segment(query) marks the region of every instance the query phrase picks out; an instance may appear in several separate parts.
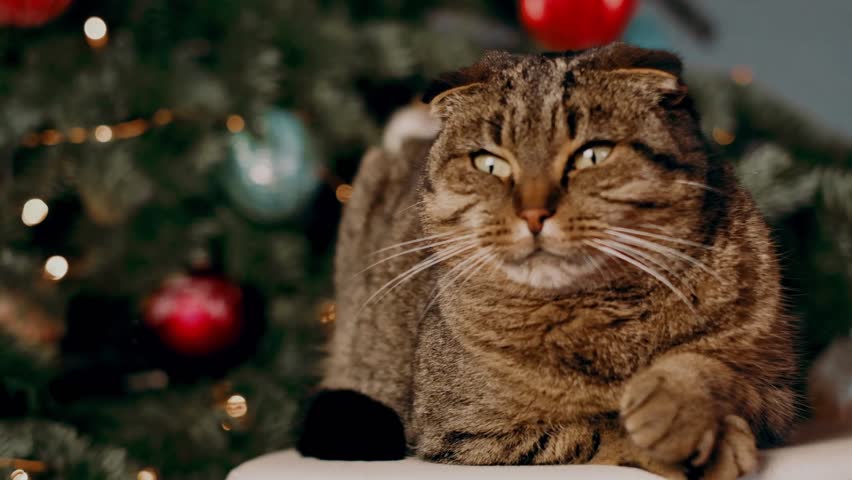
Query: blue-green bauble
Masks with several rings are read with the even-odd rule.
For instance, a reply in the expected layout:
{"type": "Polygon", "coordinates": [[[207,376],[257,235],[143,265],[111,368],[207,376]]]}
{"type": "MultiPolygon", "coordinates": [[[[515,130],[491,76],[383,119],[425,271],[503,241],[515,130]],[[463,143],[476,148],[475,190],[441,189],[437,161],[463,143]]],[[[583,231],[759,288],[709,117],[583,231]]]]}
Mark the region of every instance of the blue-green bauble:
{"type": "Polygon", "coordinates": [[[291,218],[306,207],[319,183],[319,162],[316,148],[312,142],[309,133],[300,119],[292,113],[279,109],[272,109],[260,116],[259,135],[243,131],[232,135],[229,148],[229,155],[224,168],[224,186],[234,204],[252,219],[263,222],[273,222],[291,218]]]}
{"type": "Polygon", "coordinates": [[[630,22],[622,38],[624,42],[644,48],[657,49],[671,49],[670,41],[665,31],[665,27],[661,25],[658,19],[648,11],[640,11],[630,22]]]}

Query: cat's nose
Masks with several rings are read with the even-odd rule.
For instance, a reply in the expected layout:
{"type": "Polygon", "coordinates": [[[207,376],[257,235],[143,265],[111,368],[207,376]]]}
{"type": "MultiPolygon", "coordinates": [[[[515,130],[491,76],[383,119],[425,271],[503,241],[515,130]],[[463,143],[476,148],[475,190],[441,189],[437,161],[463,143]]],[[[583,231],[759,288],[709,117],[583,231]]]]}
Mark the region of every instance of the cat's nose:
{"type": "Polygon", "coordinates": [[[530,232],[536,235],[542,231],[544,220],[553,215],[550,210],[543,208],[529,208],[520,211],[518,215],[527,222],[530,232]]]}

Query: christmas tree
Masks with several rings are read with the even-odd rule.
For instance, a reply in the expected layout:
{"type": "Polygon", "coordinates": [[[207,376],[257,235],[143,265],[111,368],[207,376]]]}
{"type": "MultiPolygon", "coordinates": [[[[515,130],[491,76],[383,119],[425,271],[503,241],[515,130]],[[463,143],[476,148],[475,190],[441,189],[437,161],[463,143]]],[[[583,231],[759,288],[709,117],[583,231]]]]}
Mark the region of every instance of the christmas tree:
{"type": "MultiPolygon", "coordinates": [[[[432,76],[470,63],[490,47],[530,52],[536,48],[520,31],[513,1],[504,1],[256,0],[209,2],[158,0],[74,2],[0,1],[0,149],[0,336],[0,473],[22,470],[40,478],[99,479],[223,479],[230,468],[261,453],[292,446],[299,408],[309,395],[323,338],[335,319],[329,275],[338,218],[362,152],[380,141],[383,125],[393,111],[413,101],[432,76]]],[[[707,134],[717,143],[719,157],[734,162],[776,231],[791,299],[791,312],[802,318],[803,348],[809,358],[852,326],[852,149],[767,95],[741,71],[731,76],[692,72],[688,81],[703,113],[707,134]]]]}

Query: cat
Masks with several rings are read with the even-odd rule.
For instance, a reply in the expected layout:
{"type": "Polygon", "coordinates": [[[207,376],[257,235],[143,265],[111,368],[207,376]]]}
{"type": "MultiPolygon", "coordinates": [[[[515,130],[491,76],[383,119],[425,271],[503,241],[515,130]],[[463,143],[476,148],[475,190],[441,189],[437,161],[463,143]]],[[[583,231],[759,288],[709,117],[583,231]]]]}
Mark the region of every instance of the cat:
{"type": "Polygon", "coordinates": [[[338,316],[319,394],[307,413],[298,447],[303,454],[320,458],[376,460],[400,458],[409,453],[436,462],[480,465],[590,463],[634,466],[673,478],[733,479],[757,469],[757,447],[779,442],[792,427],[797,407],[793,319],[784,314],[778,263],[768,228],[747,192],[738,185],[730,164],[712,156],[681,74],[681,61],[672,53],[618,44],[578,52],[526,55],[491,52],[475,65],[440,78],[424,97],[439,125],[438,134],[405,142],[403,147],[371,149],[363,160],[339,230],[335,276],[338,316]]]}

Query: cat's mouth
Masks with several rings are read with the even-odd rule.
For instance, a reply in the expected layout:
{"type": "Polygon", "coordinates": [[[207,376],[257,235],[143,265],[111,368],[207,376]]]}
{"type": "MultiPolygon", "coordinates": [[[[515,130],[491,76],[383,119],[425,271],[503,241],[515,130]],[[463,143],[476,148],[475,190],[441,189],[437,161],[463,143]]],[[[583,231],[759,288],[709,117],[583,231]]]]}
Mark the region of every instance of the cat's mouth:
{"type": "Polygon", "coordinates": [[[538,244],[531,252],[521,259],[516,263],[539,264],[547,262],[557,262],[563,264],[579,264],[583,262],[583,257],[580,253],[574,254],[567,254],[551,252],[538,244]]]}
{"type": "Polygon", "coordinates": [[[522,261],[528,261],[534,259],[544,259],[561,260],[564,258],[560,255],[557,255],[546,250],[539,246],[534,249],[530,254],[525,257],[522,261]]]}
{"type": "Polygon", "coordinates": [[[502,263],[502,270],[508,275],[511,280],[538,288],[555,289],[562,289],[575,285],[578,279],[593,272],[595,267],[589,258],[579,251],[571,251],[563,253],[555,253],[537,245],[532,251],[513,261],[505,258],[502,263]]]}

